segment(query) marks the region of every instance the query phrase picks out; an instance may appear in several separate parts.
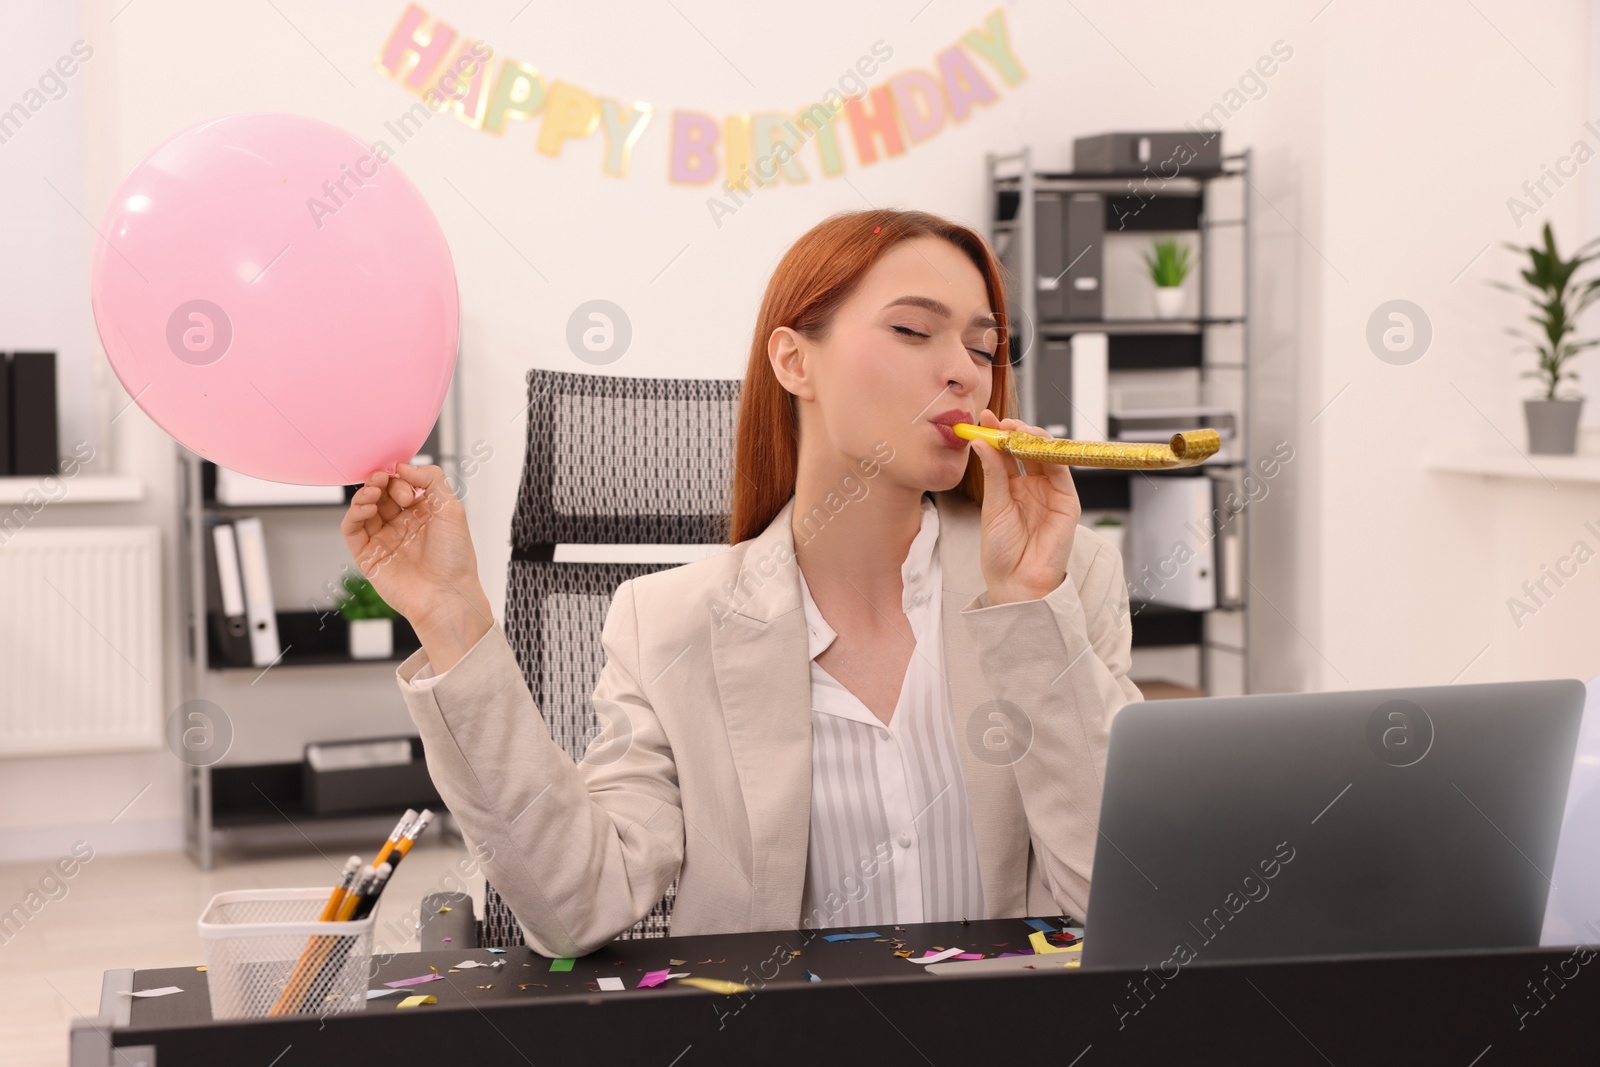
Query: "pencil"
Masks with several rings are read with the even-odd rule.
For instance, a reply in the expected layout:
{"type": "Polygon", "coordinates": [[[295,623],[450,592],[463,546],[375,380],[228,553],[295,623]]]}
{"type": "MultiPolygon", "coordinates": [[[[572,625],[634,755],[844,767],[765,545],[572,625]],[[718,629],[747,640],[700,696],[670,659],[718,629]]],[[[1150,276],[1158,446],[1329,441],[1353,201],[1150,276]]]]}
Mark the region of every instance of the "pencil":
{"type": "MultiPolygon", "coordinates": [[[[286,1013],[297,997],[293,991],[299,989],[307,979],[319,956],[320,938],[313,937],[308,940],[282,993],[268,1014],[274,1015],[286,1013]]],[[[338,882],[334,887],[317,921],[331,921],[335,919],[342,904],[359,878],[362,867],[360,857],[352,854],[348,859],[338,882]]]]}
{"type": "MultiPolygon", "coordinates": [[[[324,990],[333,983],[354,945],[354,936],[334,935],[323,938],[324,944],[313,978],[305,990],[298,1010],[302,1013],[316,1009],[314,998],[319,990],[324,990]]],[[[382,888],[392,871],[391,864],[384,863],[377,866],[364,868],[356,891],[348,895],[342,905],[337,921],[357,921],[369,915],[382,888]]]]}
{"type": "Polygon", "coordinates": [[[418,813],[413,809],[408,808],[404,813],[373,861],[372,865],[376,867],[388,859],[390,855],[398,844],[412,821],[418,817],[418,813]]]}
{"type": "Polygon", "coordinates": [[[406,829],[391,855],[387,857],[390,863],[396,867],[414,846],[417,838],[430,824],[433,817],[432,811],[425,808],[406,829]]]}

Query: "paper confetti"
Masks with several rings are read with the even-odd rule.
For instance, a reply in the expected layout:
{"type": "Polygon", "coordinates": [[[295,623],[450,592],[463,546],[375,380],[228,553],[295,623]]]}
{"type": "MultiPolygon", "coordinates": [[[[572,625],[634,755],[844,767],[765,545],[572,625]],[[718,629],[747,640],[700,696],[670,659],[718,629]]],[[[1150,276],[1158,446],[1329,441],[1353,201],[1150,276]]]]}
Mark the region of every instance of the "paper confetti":
{"type": "Polygon", "coordinates": [[[437,914],[442,914],[449,913],[452,909],[448,906],[443,906],[438,909],[437,914]]]}
{"type": "Polygon", "coordinates": [[[686,965],[688,961],[681,959],[669,959],[669,965],[674,967],[686,965]]]}
{"type": "Polygon", "coordinates": [[[625,987],[622,979],[614,976],[606,976],[598,979],[599,988],[603,991],[619,991],[624,989],[625,987]]]}
{"type": "Polygon", "coordinates": [[[1030,937],[1030,941],[1036,953],[1057,953],[1070,951],[1069,949],[1050,944],[1047,940],[1044,931],[1035,931],[1030,937]]]}
{"type": "Polygon", "coordinates": [[[953,958],[957,959],[970,960],[982,959],[986,957],[981,953],[961,953],[953,958]]]}
{"type": "Polygon", "coordinates": [[[1051,924],[1043,919],[1033,918],[1025,919],[1026,924],[1037,930],[1047,932],[1053,932],[1056,928],[1051,924]]]}
{"type": "Polygon", "coordinates": [[[813,982],[820,982],[821,978],[808,970],[803,970],[802,973],[806,980],[813,982]]]}
{"type": "Polygon", "coordinates": [[[172,986],[139,991],[120,991],[126,995],[143,998],[158,997],[183,992],[182,987],[172,986]]]}
{"type": "Polygon", "coordinates": [[[436,1004],[437,998],[431,995],[413,995],[405,998],[397,1004],[397,1009],[402,1009],[415,1008],[423,1005],[436,1004]]]}
{"type": "Polygon", "coordinates": [[[204,965],[195,967],[196,971],[201,972],[206,972],[208,968],[204,965]]]}
{"type": "Polygon", "coordinates": [[[456,964],[455,967],[459,969],[484,968],[491,967],[499,967],[504,965],[505,961],[501,960],[497,960],[490,962],[481,962],[468,959],[456,964]]]}
{"type": "Polygon", "coordinates": [[[366,999],[370,1000],[400,992],[396,989],[380,989],[376,990],[368,990],[366,994],[366,999]]]}
{"type": "Polygon", "coordinates": [[[740,983],[718,979],[695,977],[679,979],[680,984],[693,986],[715,992],[726,994],[734,994],[748,991],[748,987],[740,983]]]}
{"type": "Polygon", "coordinates": [[[549,970],[553,972],[569,972],[573,969],[573,965],[575,961],[573,958],[558,958],[552,960],[549,970]]]}
{"type": "Polygon", "coordinates": [[[894,951],[894,955],[897,957],[907,958],[911,956],[911,950],[894,951]]]}
{"type": "Polygon", "coordinates": [[[638,983],[637,988],[651,988],[661,985],[671,973],[670,968],[646,972],[638,983]]]}
{"type": "Polygon", "coordinates": [[[487,948],[486,951],[493,954],[503,954],[507,951],[503,948],[487,948]]]}
{"type": "Polygon", "coordinates": [[[933,953],[920,958],[911,958],[910,962],[921,964],[929,964],[943,961],[957,955],[962,951],[958,948],[950,948],[938,953],[933,953]]]}
{"type": "Polygon", "coordinates": [[[824,940],[831,942],[865,939],[875,939],[881,936],[878,932],[857,933],[850,933],[830,935],[825,935],[824,940]]]}
{"type": "Polygon", "coordinates": [[[454,938],[446,936],[441,938],[441,942],[452,942],[454,938]]]}
{"type": "Polygon", "coordinates": [[[383,983],[386,987],[397,988],[412,986],[438,980],[443,980],[443,976],[435,972],[416,977],[383,983]]]}

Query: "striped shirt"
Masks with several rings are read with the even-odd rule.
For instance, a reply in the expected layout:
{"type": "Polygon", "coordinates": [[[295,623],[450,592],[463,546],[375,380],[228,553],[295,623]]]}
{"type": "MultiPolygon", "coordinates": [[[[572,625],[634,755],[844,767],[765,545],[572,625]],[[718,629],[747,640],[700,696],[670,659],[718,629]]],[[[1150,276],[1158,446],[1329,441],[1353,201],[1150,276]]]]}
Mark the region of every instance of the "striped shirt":
{"type": "Polygon", "coordinates": [[[813,736],[812,789],[808,862],[802,909],[802,929],[985,918],[977,854],[944,663],[941,618],[941,572],[937,555],[938,510],[927,494],[922,497],[921,526],[902,565],[903,607],[916,641],[895,708],[887,726],[815,660],[838,636],[821,615],[802,574],[800,582],[809,635],[813,736]]]}
{"type": "MultiPolygon", "coordinates": [[[[799,578],[808,630],[812,700],[813,755],[809,846],[801,929],[986,918],[976,848],[945,669],[941,620],[941,572],[937,554],[938,512],[932,498],[923,495],[920,528],[902,565],[903,607],[916,643],[891,720],[886,726],[862,702],[815,661],[837,636],[822,616],[801,573],[799,578]]],[[[426,664],[411,683],[426,688],[442,679],[426,664]]]]}

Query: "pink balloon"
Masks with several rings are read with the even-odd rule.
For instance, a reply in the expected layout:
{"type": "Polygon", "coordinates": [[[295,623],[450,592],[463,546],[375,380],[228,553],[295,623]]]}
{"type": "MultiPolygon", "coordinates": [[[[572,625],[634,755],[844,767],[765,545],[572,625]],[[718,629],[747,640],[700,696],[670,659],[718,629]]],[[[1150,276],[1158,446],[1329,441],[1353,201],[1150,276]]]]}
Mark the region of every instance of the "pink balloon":
{"type": "Polygon", "coordinates": [[[422,196],[392,160],[386,145],[368,146],[336,126],[292,114],[252,113],[222,117],[184,130],[161,144],[123,180],[104,215],[92,262],[91,298],[96,327],[113,369],[134,400],[167,433],[202,457],[243,473],[274,481],[310,485],[353,484],[415,456],[438,417],[453,373],[459,337],[458,293],[449,244],[422,196]]]}

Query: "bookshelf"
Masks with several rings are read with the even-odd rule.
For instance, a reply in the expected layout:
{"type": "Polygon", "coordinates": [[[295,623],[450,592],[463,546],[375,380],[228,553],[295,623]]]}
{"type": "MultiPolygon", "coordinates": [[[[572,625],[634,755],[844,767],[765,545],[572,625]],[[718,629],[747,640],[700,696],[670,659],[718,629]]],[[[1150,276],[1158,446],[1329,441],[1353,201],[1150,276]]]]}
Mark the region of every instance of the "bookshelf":
{"type": "MultiPolygon", "coordinates": [[[[345,573],[356,573],[338,527],[357,485],[345,486],[340,503],[228,504],[216,499],[216,465],[177,445],[180,514],[178,552],[184,640],[181,713],[207,743],[200,751],[176,753],[183,764],[186,850],[199,868],[212,869],[222,849],[301,848],[360,835],[369,840],[387,834],[405,803],[331,813],[313,810],[305,791],[304,745],[416,735],[393,678],[394,667],[421,645],[404,617],[394,618],[394,653],[383,659],[353,659],[348,652],[348,627],[325,589],[336,588],[345,573]],[[213,640],[207,612],[210,524],[248,516],[259,517],[266,532],[268,567],[272,571],[281,657],[265,667],[226,662],[213,640]],[[280,574],[322,575],[318,595],[291,602],[279,597],[280,574]]],[[[436,463],[459,479],[461,454],[459,364],[440,416],[416,460],[436,463]]],[[[419,765],[417,806],[443,809],[419,765]]]]}
{"type": "Polygon", "coordinates": [[[1238,595],[1225,598],[1219,586],[1216,608],[1198,611],[1141,600],[1136,589],[1138,575],[1128,572],[1134,648],[1195,648],[1200,688],[1210,695],[1249,691],[1249,546],[1246,507],[1224,508],[1228,488],[1241,501],[1251,455],[1250,425],[1255,388],[1250,333],[1252,275],[1251,150],[1223,155],[1218,169],[1185,171],[1172,178],[1149,180],[1148,176],[1035,169],[1030,146],[1015,153],[986,155],[990,239],[1008,269],[1009,299],[1020,327],[1011,334],[1021,420],[1041,426],[1040,411],[1055,403],[1055,390],[1070,403],[1070,385],[1056,371],[1039,369],[1046,344],[1082,333],[1106,334],[1108,393],[1139,393],[1155,386],[1194,405],[1224,405],[1235,414],[1236,428],[1225,460],[1211,460],[1200,468],[1158,473],[1073,468],[1083,511],[1125,513],[1127,523],[1139,521],[1131,508],[1133,478],[1212,478],[1219,515],[1216,544],[1220,556],[1225,532],[1236,541],[1230,586],[1238,595]],[[1040,261],[1068,263],[1066,243],[1041,257],[1040,194],[1062,198],[1075,193],[1099,193],[1104,199],[1105,221],[1102,257],[1103,317],[1068,319],[1061,315],[1041,317],[1039,293],[1056,287],[1067,272],[1045,279],[1040,261]],[[1192,235],[1196,246],[1192,316],[1167,319],[1130,314],[1130,293],[1115,294],[1116,284],[1150,284],[1110,269],[1116,244],[1147,247],[1154,236],[1192,235]],[[1219,263],[1227,263],[1229,278],[1219,276],[1219,263]]]}

